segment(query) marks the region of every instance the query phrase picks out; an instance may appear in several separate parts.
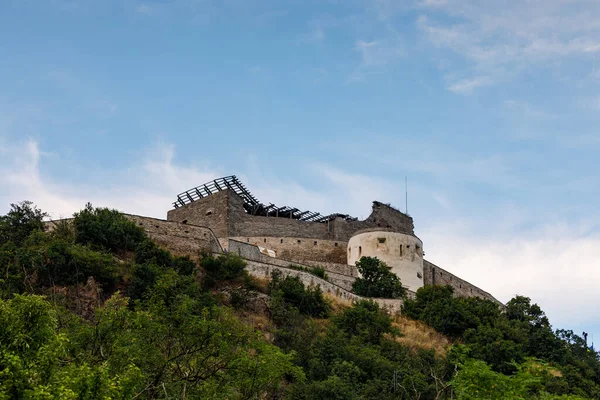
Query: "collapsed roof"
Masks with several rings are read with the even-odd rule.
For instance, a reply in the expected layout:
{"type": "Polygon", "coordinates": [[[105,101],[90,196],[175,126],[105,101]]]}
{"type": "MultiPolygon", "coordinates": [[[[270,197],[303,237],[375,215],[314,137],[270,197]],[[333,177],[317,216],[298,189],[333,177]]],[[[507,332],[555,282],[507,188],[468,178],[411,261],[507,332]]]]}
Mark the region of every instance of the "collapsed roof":
{"type": "Polygon", "coordinates": [[[181,193],[177,196],[177,200],[172,204],[176,208],[181,207],[224,190],[231,190],[243,199],[244,203],[244,208],[248,214],[260,216],[267,216],[293,219],[312,222],[327,222],[337,218],[341,218],[347,221],[355,221],[358,219],[345,214],[336,213],[328,215],[323,215],[317,212],[309,211],[301,211],[297,208],[287,206],[279,207],[271,203],[267,205],[262,203],[239,181],[235,175],[219,178],[181,193]]]}

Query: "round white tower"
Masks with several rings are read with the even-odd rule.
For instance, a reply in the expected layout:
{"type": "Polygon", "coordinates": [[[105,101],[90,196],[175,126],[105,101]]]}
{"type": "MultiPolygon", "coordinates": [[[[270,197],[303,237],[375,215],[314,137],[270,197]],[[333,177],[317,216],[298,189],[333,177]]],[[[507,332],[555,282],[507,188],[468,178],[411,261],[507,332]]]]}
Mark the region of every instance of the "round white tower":
{"type": "Polygon", "coordinates": [[[354,265],[362,256],[375,257],[387,264],[391,271],[399,277],[404,287],[414,292],[419,288],[423,286],[423,248],[422,241],[413,235],[383,230],[379,229],[361,230],[351,237],[348,243],[348,265],[354,265]]]}

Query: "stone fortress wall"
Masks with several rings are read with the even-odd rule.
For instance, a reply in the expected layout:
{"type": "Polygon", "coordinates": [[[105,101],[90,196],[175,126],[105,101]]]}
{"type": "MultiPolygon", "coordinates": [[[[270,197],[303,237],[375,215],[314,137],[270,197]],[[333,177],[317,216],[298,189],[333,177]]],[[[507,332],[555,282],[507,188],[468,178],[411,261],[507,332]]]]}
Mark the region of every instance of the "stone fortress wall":
{"type": "Polygon", "coordinates": [[[455,296],[462,297],[476,297],[501,303],[489,293],[449,272],[426,260],[424,260],[423,276],[424,280],[424,285],[438,285],[442,286],[449,285],[454,289],[455,296]]]}
{"type": "Polygon", "coordinates": [[[243,200],[230,190],[224,190],[169,211],[166,218],[170,221],[210,227],[226,249],[226,239],[230,238],[274,250],[279,258],[300,262],[313,261],[346,264],[348,259],[346,254],[348,241],[358,230],[381,228],[414,235],[414,227],[412,218],[383,203],[374,202],[372,214],[363,221],[347,221],[341,218],[337,218],[325,223],[301,221],[296,219],[259,216],[248,214],[243,206],[243,200]]]}
{"type": "MultiPolygon", "coordinates": [[[[176,223],[210,227],[224,249],[237,253],[243,249],[253,248],[252,253],[268,249],[275,257],[260,253],[265,263],[283,268],[291,263],[308,266],[323,266],[331,279],[335,279],[339,287],[349,290],[358,273],[355,263],[362,256],[375,256],[387,263],[412,293],[424,285],[449,285],[453,287],[457,296],[475,296],[499,302],[490,294],[423,259],[423,243],[414,233],[414,224],[411,217],[388,205],[375,201],[370,216],[363,221],[334,218],[326,222],[311,222],[288,218],[253,215],[249,214],[244,207],[244,200],[230,189],[224,189],[169,211],[166,219],[176,223]]],[[[249,259],[242,250],[242,257],[249,259]]]]}
{"type": "MultiPolygon", "coordinates": [[[[169,251],[178,256],[189,256],[195,260],[202,251],[215,252],[222,252],[223,248],[210,228],[178,223],[149,217],[128,214],[124,214],[126,218],[132,221],[137,225],[144,229],[150,239],[154,241],[161,247],[169,251]]],[[[57,221],[50,221],[46,222],[46,232],[52,232],[60,221],[65,221],[69,222],[73,219],[65,219],[57,221]]]]}
{"type": "MultiPolygon", "coordinates": [[[[411,297],[418,288],[427,285],[451,285],[457,296],[471,297],[475,296],[501,303],[488,293],[439,267],[423,259],[423,243],[414,233],[414,225],[411,217],[388,205],[375,201],[370,216],[363,221],[333,217],[324,222],[310,222],[297,219],[249,214],[244,207],[244,200],[232,190],[226,189],[211,194],[169,211],[166,220],[126,214],[128,218],[146,231],[149,237],[162,247],[177,255],[187,255],[195,259],[203,251],[215,253],[230,252],[238,254],[248,262],[248,271],[255,276],[269,275],[273,269],[298,276],[307,284],[318,284],[326,293],[344,300],[359,298],[351,292],[352,284],[359,275],[355,263],[362,256],[374,256],[385,262],[401,279],[411,297]],[[325,281],[309,273],[288,268],[292,263],[307,268],[321,265],[326,271],[329,279],[325,281]]],[[[402,305],[396,300],[380,300],[388,309],[398,311],[402,305]]],[[[49,221],[46,229],[51,230],[56,226],[54,221],[49,221]]]]}

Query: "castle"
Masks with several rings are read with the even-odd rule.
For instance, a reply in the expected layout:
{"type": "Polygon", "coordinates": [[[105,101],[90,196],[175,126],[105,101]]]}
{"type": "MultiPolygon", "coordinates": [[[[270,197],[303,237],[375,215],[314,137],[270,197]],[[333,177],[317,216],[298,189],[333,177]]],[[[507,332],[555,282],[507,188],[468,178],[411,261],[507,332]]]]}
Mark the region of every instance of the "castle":
{"type": "MultiPolygon", "coordinates": [[[[501,304],[488,293],[424,259],[423,242],[414,234],[413,218],[389,205],[374,200],[372,211],[368,218],[362,220],[343,214],[324,215],[287,206],[279,207],[271,203],[264,205],[234,176],[227,176],[204,184],[179,194],[165,220],[133,215],[126,216],[143,228],[152,239],[175,254],[196,257],[201,250],[237,253],[246,260],[249,273],[256,276],[267,276],[274,269],[300,276],[308,284],[318,284],[325,291],[348,300],[359,297],[351,293],[352,284],[359,274],[354,263],[364,256],[376,257],[385,262],[399,278],[411,297],[420,288],[426,285],[451,285],[457,296],[485,298],[501,304]],[[288,269],[291,264],[304,267],[321,266],[327,271],[327,282],[305,272],[288,269]]],[[[381,300],[388,309],[399,309],[401,303],[381,300]]]]}

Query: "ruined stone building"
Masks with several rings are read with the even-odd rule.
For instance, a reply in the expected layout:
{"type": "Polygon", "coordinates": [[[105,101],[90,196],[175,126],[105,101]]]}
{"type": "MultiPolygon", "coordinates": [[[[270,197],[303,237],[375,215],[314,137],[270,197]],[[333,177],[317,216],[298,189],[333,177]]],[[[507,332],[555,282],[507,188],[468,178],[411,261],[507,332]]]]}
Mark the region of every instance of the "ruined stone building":
{"type": "MultiPolygon", "coordinates": [[[[384,203],[374,201],[371,214],[364,221],[342,214],[324,215],[287,206],[279,207],[273,204],[262,204],[234,175],[215,180],[179,194],[165,220],[133,215],[127,216],[147,231],[149,236],[160,245],[179,255],[197,256],[201,250],[235,252],[247,260],[250,274],[266,275],[275,268],[286,270],[292,264],[303,266],[322,266],[328,273],[327,281],[296,271],[295,275],[302,275],[307,284],[320,284],[325,291],[349,299],[357,297],[351,293],[352,284],[359,273],[354,263],[364,256],[376,257],[385,262],[400,279],[411,295],[425,285],[449,285],[453,287],[456,295],[468,297],[474,296],[499,302],[488,293],[424,259],[423,242],[415,235],[413,220],[410,216],[384,203]]],[[[393,308],[399,304],[386,305],[393,308]]]]}

